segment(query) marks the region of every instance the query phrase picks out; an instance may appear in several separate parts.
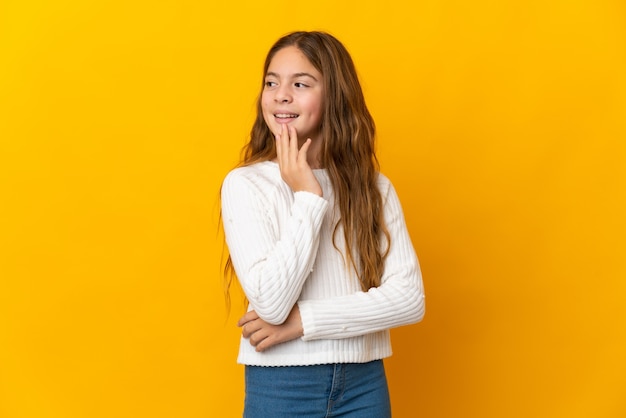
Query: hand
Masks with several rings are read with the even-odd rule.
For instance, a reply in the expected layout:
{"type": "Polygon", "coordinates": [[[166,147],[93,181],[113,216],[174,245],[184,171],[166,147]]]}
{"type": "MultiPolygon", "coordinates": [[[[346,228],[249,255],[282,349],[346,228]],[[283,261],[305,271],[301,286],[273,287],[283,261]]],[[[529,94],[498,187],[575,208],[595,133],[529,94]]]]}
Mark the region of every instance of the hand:
{"type": "Polygon", "coordinates": [[[294,192],[301,191],[307,191],[322,196],[323,194],[320,184],[315,177],[311,168],[307,160],[307,152],[311,144],[311,138],[307,139],[300,149],[298,149],[298,141],[296,129],[285,124],[281,124],[281,134],[276,135],[276,144],[277,158],[282,178],[290,187],[294,192]]]}
{"type": "Polygon", "coordinates": [[[279,325],[271,325],[259,318],[255,311],[248,312],[238,321],[237,326],[242,327],[242,333],[243,337],[249,339],[250,344],[255,347],[257,352],[262,352],[275,345],[301,337],[303,333],[301,318],[298,306],[299,305],[295,304],[285,322],[279,325]]]}

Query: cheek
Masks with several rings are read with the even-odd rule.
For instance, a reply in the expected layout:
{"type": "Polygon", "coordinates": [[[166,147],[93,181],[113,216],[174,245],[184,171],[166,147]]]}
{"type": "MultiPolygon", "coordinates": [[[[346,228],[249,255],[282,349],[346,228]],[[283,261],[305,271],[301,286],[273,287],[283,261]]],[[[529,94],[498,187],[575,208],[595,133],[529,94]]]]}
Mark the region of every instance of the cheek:
{"type": "Polygon", "coordinates": [[[270,115],[267,104],[265,98],[262,98],[261,105],[261,109],[263,117],[267,125],[268,124],[269,126],[270,122],[269,117],[270,115]]]}
{"type": "Polygon", "coordinates": [[[264,94],[261,98],[261,109],[263,114],[265,115],[267,113],[268,105],[268,101],[264,94]]]}
{"type": "Polygon", "coordinates": [[[276,125],[276,123],[274,120],[273,114],[267,110],[267,108],[262,104],[262,115],[266,125],[270,131],[274,136],[279,134],[280,133],[279,129],[276,125]]]}
{"type": "Polygon", "coordinates": [[[323,112],[323,100],[320,94],[315,96],[316,97],[312,97],[310,102],[309,107],[312,113],[316,115],[321,115],[323,112]]]}
{"type": "Polygon", "coordinates": [[[312,104],[311,108],[311,112],[314,116],[318,123],[321,119],[324,111],[322,102],[321,100],[317,100],[312,104]]]}

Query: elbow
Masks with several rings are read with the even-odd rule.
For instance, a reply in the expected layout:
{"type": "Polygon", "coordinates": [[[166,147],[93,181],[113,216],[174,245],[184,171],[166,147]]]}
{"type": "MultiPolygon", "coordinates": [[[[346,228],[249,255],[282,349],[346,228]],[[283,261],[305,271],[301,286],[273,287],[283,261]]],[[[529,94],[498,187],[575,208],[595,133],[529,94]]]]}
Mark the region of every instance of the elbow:
{"type": "Polygon", "coordinates": [[[274,315],[259,315],[260,318],[264,320],[268,324],[277,326],[282,324],[286,321],[287,317],[286,315],[282,315],[278,316],[274,315]]]}
{"type": "Polygon", "coordinates": [[[289,313],[289,311],[280,301],[275,298],[269,298],[265,295],[264,297],[265,292],[259,292],[258,289],[244,288],[244,292],[248,301],[251,310],[255,311],[259,318],[271,325],[280,325],[285,321],[289,313]]]}
{"type": "Polygon", "coordinates": [[[416,275],[413,280],[404,282],[401,293],[401,300],[403,300],[404,311],[406,314],[406,325],[420,322],[423,320],[425,313],[425,295],[421,279],[421,275],[416,275]]]}
{"type": "Polygon", "coordinates": [[[424,294],[418,287],[408,287],[399,295],[391,301],[396,319],[397,322],[395,326],[402,326],[409,325],[421,322],[423,320],[425,313],[425,299],[424,294]]]}
{"type": "Polygon", "coordinates": [[[425,300],[425,295],[423,283],[421,273],[418,266],[417,271],[417,276],[413,286],[414,291],[413,296],[414,303],[413,305],[414,323],[420,322],[424,319],[426,305],[425,300]]]}
{"type": "Polygon", "coordinates": [[[262,320],[271,325],[281,325],[286,321],[298,297],[297,293],[285,288],[283,281],[267,276],[262,270],[250,269],[244,280],[240,280],[242,287],[250,306],[262,320]]]}
{"type": "Polygon", "coordinates": [[[275,306],[259,304],[254,301],[250,300],[250,305],[259,317],[261,319],[265,322],[271,325],[279,325],[283,324],[286,320],[291,310],[289,309],[280,308],[275,306]]]}
{"type": "Polygon", "coordinates": [[[425,315],[425,297],[424,293],[420,292],[416,295],[412,307],[410,317],[411,320],[410,323],[418,323],[422,321],[425,315]]]}
{"type": "Polygon", "coordinates": [[[419,308],[417,312],[416,313],[415,322],[413,323],[417,323],[422,321],[425,315],[425,300],[423,294],[422,297],[420,305],[419,303],[419,308]]]}

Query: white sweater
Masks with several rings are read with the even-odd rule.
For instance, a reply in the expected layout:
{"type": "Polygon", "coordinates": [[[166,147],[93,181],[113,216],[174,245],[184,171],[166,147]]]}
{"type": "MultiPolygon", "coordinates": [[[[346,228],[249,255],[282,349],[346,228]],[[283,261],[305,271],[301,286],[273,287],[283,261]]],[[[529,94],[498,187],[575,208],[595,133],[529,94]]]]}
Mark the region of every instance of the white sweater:
{"type": "Polygon", "coordinates": [[[227,244],[236,273],[249,302],[249,307],[268,323],[277,324],[284,322],[296,302],[299,306],[304,333],[302,338],[283,343],[259,353],[242,336],[238,362],[246,365],[281,366],[339,363],[362,363],[391,356],[389,329],[420,321],[424,314],[425,304],[420,268],[406,226],[398,197],[390,181],[382,173],[377,181],[383,197],[385,222],[391,236],[391,244],[380,286],[363,293],[354,271],[348,268],[343,256],[344,250],[343,230],[339,228],[334,239],[341,253],[333,246],[333,230],[338,218],[330,181],[325,170],[313,170],[323,190],[323,198],[308,192],[293,192],[281,178],[277,162],[267,161],[231,170],[222,184],[222,214],[227,244]]]}

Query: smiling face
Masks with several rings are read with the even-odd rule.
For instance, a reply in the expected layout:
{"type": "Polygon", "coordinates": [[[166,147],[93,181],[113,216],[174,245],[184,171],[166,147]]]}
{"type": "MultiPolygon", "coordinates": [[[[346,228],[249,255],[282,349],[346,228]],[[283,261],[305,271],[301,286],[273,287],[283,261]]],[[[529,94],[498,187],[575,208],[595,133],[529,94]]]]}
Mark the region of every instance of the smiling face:
{"type": "Polygon", "coordinates": [[[299,49],[293,46],[289,46],[278,51],[272,59],[265,76],[265,82],[261,99],[261,103],[264,120],[274,135],[280,134],[282,124],[287,124],[296,128],[299,141],[303,143],[308,137],[315,141],[320,140],[320,128],[323,111],[323,85],[321,73],[316,69],[299,49]]]}

